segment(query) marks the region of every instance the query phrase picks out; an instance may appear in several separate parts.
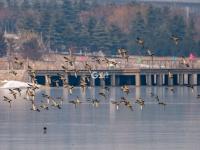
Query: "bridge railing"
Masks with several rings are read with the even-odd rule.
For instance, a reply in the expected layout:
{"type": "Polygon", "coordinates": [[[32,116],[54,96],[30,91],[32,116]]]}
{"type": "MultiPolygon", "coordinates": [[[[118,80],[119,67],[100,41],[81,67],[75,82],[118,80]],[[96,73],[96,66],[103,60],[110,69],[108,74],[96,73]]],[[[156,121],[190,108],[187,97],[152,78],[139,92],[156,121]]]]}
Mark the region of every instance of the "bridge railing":
{"type": "MultiPolygon", "coordinates": [[[[104,70],[111,69],[109,70],[120,69],[176,69],[189,68],[200,69],[200,60],[190,61],[188,61],[189,67],[187,67],[183,64],[181,60],[157,59],[153,60],[147,59],[138,60],[137,58],[128,59],[130,60],[127,61],[123,59],[118,58],[114,59],[111,59],[117,63],[116,67],[113,65],[109,65],[104,62],[100,64],[97,63],[93,60],[87,60],[87,63],[91,65],[93,70],[94,69],[100,70],[104,70]]],[[[41,70],[62,70],[62,65],[64,65],[70,69],[74,69],[75,68],[79,70],[84,69],[85,69],[85,61],[78,61],[78,59],[75,63],[75,66],[71,66],[67,63],[63,61],[54,60],[50,61],[38,61],[24,60],[24,65],[22,66],[17,65],[13,62],[10,62],[6,60],[1,60],[0,63],[0,70],[7,70],[11,69],[18,70],[26,70],[28,65],[32,66],[34,69],[41,70]]]]}

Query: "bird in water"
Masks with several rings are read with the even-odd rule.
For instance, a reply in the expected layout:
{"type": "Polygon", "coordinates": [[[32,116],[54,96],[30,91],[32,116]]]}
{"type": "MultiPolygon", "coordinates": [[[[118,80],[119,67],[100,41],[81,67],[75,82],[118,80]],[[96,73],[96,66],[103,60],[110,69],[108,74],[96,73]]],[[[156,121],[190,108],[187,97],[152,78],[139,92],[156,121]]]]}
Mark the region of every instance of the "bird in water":
{"type": "Polygon", "coordinates": [[[198,94],[197,97],[198,100],[200,98],[200,94],[198,94]]]}
{"type": "Polygon", "coordinates": [[[87,101],[91,103],[92,103],[93,107],[97,107],[95,108],[99,107],[100,102],[101,101],[95,98],[95,99],[88,98],[87,101]]]}
{"type": "Polygon", "coordinates": [[[141,111],[142,110],[145,104],[145,102],[142,98],[138,98],[138,100],[137,98],[135,103],[139,104],[140,106],[141,111]]]}
{"type": "Polygon", "coordinates": [[[40,112],[40,109],[36,107],[35,102],[34,104],[34,100],[31,100],[32,104],[32,106],[31,110],[35,111],[40,112]]]}
{"type": "Polygon", "coordinates": [[[109,92],[110,90],[110,88],[106,86],[104,87],[105,91],[109,92]]]}
{"type": "Polygon", "coordinates": [[[119,110],[120,102],[118,101],[111,101],[111,104],[115,105],[116,109],[119,110]]]}
{"type": "Polygon", "coordinates": [[[194,90],[194,86],[190,84],[187,84],[189,85],[185,85],[190,88],[191,88],[193,94],[194,90]]]}
{"type": "Polygon", "coordinates": [[[55,98],[60,101],[60,105],[63,105],[64,99],[63,97],[59,96],[60,97],[55,98]]]}
{"type": "Polygon", "coordinates": [[[172,87],[165,87],[165,89],[171,91],[173,93],[175,93],[175,91],[174,87],[170,86],[172,87]]]}
{"type": "Polygon", "coordinates": [[[150,92],[150,96],[153,98],[155,95],[153,92],[150,92]]]}
{"type": "Polygon", "coordinates": [[[48,95],[43,93],[42,96],[42,97],[46,98],[47,102],[48,105],[50,102],[51,97],[48,95]]]}
{"type": "Polygon", "coordinates": [[[104,97],[105,101],[107,97],[105,92],[99,92],[99,95],[103,97],[104,97]]]}
{"type": "Polygon", "coordinates": [[[157,95],[155,98],[158,104],[164,106],[166,106],[166,103],[160,101],[159,97],[157,95]]]}
{"type": "Polygon", "coordinates": [[[158,102],[159,105],[166,106],[167,104],[163,102],[158,102]]]}
{"type": "Polygon", "coordinates": [[[121,99],[120,103],[124,104],[124,105],[132,111],[133,111],[133,108],[131,102],[124,97],[121,97],[121,99]]]}
{"type": "Polygon", "coordinates": [[[50,98],[50,99],[52,103],[52,105],[50,105],[56,108],[61,109],[61,107],[59,103],[57,102],[52,98],[50,98]]]}
{"type": "Polygon", "coordinates": [[[157,94],[155,97],[155,99],[158,103],[160,100],[157,94]]]}
{"type": "Polygon", "coordinates": [[[82,103],[77,95],[77,98],[75,100],[69,101],[69,103],[74,104],[75,108],[78,107],[76,106],[82,103]]]}
{"type": "Polygon", "coordinates": [[[45,125],[43,128],[43,134],[46,134],[47,132],[47,127],[45,125]]]}
{"type": "Polygon", "coordinates": [[[129,100],[126,104],[125,102],[125,106],[131,110],[132,111],[133,111],[133,107],[130,101],[129,100]]]}
{"type": "Polygon", "coordinates": [[[43,109],[48,110],[49,109],[47,105],[45,104],[43,100],[42,99],[40,107],[43,109]]]}

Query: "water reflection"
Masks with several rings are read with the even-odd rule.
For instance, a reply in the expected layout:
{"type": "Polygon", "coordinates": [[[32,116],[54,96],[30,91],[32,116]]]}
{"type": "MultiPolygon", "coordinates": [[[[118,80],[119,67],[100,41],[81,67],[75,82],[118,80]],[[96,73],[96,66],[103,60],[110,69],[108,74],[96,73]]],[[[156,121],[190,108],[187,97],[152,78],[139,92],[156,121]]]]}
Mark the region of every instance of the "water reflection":
{"type": "MultiPolygon", "coordinates": [[[[51,107],[49,111],[33,112],[30,110],[31,106],[29,102],[18,98],[13,104],[12,110],[6,103],[2,102],[0,104],[0,141],[1,149],[14,150],[20,150],[35,149],[42,150],[46,149],[50,150],[57,149],[61,150],[68,149],[78,150],[79,149],[96,150],[108,149],[113,150],[152,149],[156,150],[179,149],[183,150],[194,149],[200,147],[199,139],[200,141],[200,122],[199,118],[200,114],[200,101],[195,98],[200,88],[196,86],[193,93],[190,88],[184,87],[174,87],[174,93],[164,87],[130,87],[130,94],[128,95],[122,93],[120,87],[110,88],[108,101],[99,96],[100,87],[92,88],[93,87],[87,89],[85,94],[81,94],[81,89],[76,86],[71,96],[66,90],[59,88],[43,89],[37,93],[36,101],[42,100],[41,93],[49,94],[54,97],[62,96],[66,99],[61,110],[59,110],[51,107]],[[95,97],[102,100],[101,101],[100,107],[96,108],[89,104],[83,104],[76,108],[71,104],[67,103],[67,101],[75,99],[77,95],[78,95],[84,103],[88,97],[95,97]],[[120,100],[121,96],[125,96],[133,102],[133,112],[122,106],[118,111],[110,102],[110,100],[120,100]],[[151,98],[150,94],[151,92],[157,95],[168,104],[165,108],[160,106],[151,98]],[[143,110],[140,110],[139,106],[134,103],[136,98],[139,97],[145,99],[145,106],[143,110]],[[47,133],[43,135],[43,127],[47,126],[47,133]]],[[[2,95],[6,94],[7,90],[1,90],[0,93],[2,95]]]]}
{"type": "MultiPolygon", "coordinates": [[[[115,117],[116,107],[110,103],[109,107],[110,111],[110,122],[112,122],[113,124],[115,117]]],[[[116,88],[111,88],[110,91],[110,98],[109,96],[111,102],[112,99],[112,101],[116,101],[116,88]]]]}
{"type": "Polygon", "coordinates": [[[136,95],[135,93],[135,98],[137,99],[141,97],[141,87],[135,87],[135,91],[136,95]]]}

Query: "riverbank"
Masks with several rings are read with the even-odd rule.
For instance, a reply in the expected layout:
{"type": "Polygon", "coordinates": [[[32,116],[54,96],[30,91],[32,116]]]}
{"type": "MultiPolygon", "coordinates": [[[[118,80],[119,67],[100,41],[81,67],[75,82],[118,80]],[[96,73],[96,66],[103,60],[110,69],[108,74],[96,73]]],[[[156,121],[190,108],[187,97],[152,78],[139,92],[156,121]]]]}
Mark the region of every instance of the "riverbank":
{"type": "MultiPolygon", "coordinates": [[[[75,66],[71,66],[66,63],[64,58],[62,57],[67,56],[67,57],[70,55],[54,54],[53,54],[49,53],[51,54],[46,54],[42,56],[41,60],[34,60],[24,59],[17,55],[14,55],[10,57],[11,62],[5,57],[4,58],[0,58],[0,81],[7,80],[16,80],[26,82],[28,81],[28,77],[27,70],[29,64],[33,69],[40,70],[63,70],[62,65],[65,65],[70,71],[70,69],[74,70],[74,67],[79,70],[84,70],[85,68],[85,63],[89,64],[93,69],[99,70],[103,70],[110,69],[106,63],[105,61],[102,61],[101,64],[97,63],[92,55],[81,55],[83,56],[77,55],[75,57],[75,66]],[[21,62],[23,62],[23,65],[20,69],[20,66],[15,64],[14,61],[14,56],[18,57],[21,62]],[[16,76],[10,73],[11,70],[14,70],[17,74],[16,76]]],[[[142,68],[147,69],[145,68],[164,69],[170,69],[185,68],[182,64],[182,59],[184,58],[178,57],[153,57],[153,61],[152,62],[152,57],[146,56],[140,56],[130,55],[129,58],[128,62],[122,58],[118,56],[111,56],[110,55],[109,60],[116,62],[117,64],[115,68],[118,69],[137,69],[142,68]]],[[[190,67],[186,69],[197,68],[199,68],[200,64],[200,58],[196,58],[192,61],[188,58],[183,59],[188,63],[190,67]]],[[[104,56],[97,56],[101,59],[104,60],[104,58],[104,56]]]]}
{"type": "Polygon", "coordinates": [[[9,80],[14,80],[26,82],[28,81],[27,72],[26,70],[15,70],[16,74],[17,72],[16,76],[9,72],[11,71],[8,70],[0,70],[0,81],[9,80]]]}

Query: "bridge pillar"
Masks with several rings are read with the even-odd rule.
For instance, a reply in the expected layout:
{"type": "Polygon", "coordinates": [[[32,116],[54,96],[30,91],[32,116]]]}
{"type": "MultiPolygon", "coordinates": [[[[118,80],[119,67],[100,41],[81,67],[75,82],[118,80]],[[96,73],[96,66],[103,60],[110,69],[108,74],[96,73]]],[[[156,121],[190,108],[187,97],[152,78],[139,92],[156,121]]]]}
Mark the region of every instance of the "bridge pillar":
{"type": "Polygon", "coordinates": [[[135,76],[136,86],[140,86],[141,84],[140,77],[140,73],[139,73],[135,74],[135,76]]]}
{"type": "Polygon", "coordinates": [[[192,74],[188,74],[188,84],[192,85],[193,83],[193,78],[192,74]]]}
{"type": "Polygon", "coordinates": [[[146,85],[151,86],[152,85],[151,78],[151,74],[147,74],[146,77],[146,85]]]}
{"type": "Polygon", "coordinates": [[[184,84],[189,84],[188,79],[188,74],[184,74],[184,84]]]}
{"type": "Polygon", "coordinates": [[[120,86],[120,75],[116,76],[115,77],[115,86],[120,86]]]}
{"type": "Polygon", "coordinates": [[[182,85],[184,84],[184,74],[179,74],[178,77],[178,81],[179,83],[177,84],[182,85]]]}
{"type": "Polygon", "coordinates": [[[195,85],[197,85],[197,74],[193,74],[192,73],[191,77],[190,81],[191,79],[190,84],[195,85]]]}
{"type": "Polygon", "coordinates": [[[95,86],[95,79],[92,77],[90,77],[90,86],[95,86]]]}
{"type": "Polygon", "coordinates": [[[100,86],[106,87],[105,86],[105,78],[100,78],[100,86]]]}
{"type": "Polygon", "coordinates": [[[165,84],[165,74],[162,74],[162,83],[165,84]]]}
{"type": "Polygon", "coordinates": [[[141,97],[141,87],[136,87],[135,90],[135,98],[137,99],[141,97]]]}
{"type": "Polygon", "coordinates": [[[45,75],[45,84],[46,86],[50,86],[51,82],[51,79],[49,75],[45,75]]]}
{"type": "Polygon", "coordinates": [[[173,77],[169,77],[169,74],[168,76],[168,86],[173,86],[174,82],[173,84],[173,77]]]}
{"type": "Polygon", "coordinates": [[[156,85],[157,85],[157,75],[155,73],[153,76],[153,84],[156,85]]]}
{"type": "Polygon", "coordinates": [[[156,78],[157,79],[156,83],[158,86],[162,86],[163,84],[163,75],[162,74],[158,74],[156,78]]]}
{"type": "MultiPolygon", "coordinates": [[[[62,96],[67,99],[68,99],[69,94],[70,96],[69,90],[68,90],[64,88],[62,90],[62,96]]],[[[64,85],[63,84],[63,86],[64,86],[64,85]]]]}
{"type": "Polygon", "coordinates": [[[69,80],[68,74],[65,74],[65,80],[68,84],[69,80]]]}
{"type": "Polygon", "coordinates": [[[114,73],[112,76],[111,74],[111,86],[116,86],[116,77],[114,73]]]}

